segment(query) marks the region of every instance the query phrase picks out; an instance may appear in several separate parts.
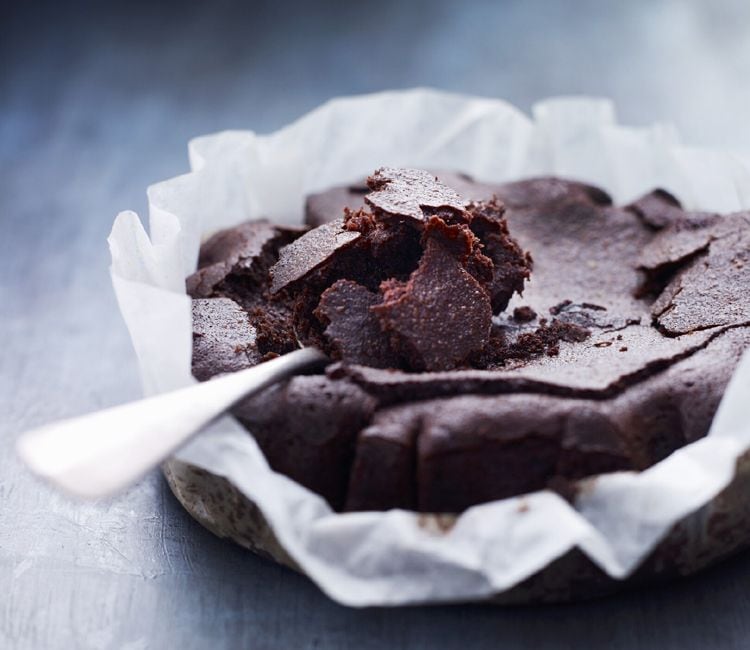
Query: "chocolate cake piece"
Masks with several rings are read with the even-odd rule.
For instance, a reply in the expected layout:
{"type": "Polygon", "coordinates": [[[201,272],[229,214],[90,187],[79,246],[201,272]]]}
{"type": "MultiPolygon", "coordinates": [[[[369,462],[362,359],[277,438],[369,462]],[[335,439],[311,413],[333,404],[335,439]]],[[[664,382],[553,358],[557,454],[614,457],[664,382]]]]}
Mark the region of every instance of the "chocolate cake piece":
{"type": "Polygon", "coordinates": [[[664,227],[663,231],[657,234],[648,242],[639,255],[637,268],[643,273],[643,281],[635,295],[658,297],[674,277],[677,272],[695,257],[706,252],[714,235],[710,226],[721,218],[717,215],[709,215],[701,221],[678,219],[664,227]]]}
{"type": "Polygon", "coordinates": [[[230,298],[217,298],[215,299],[195,299],[192,303],[193,325],[193,346],[192,371],[196,378],[202,381],[219,374],[237,371],[260,363],[261,355],[257,346],[257,332],[250,322],[247,313],[230,298]]]}
{"type": "Polygon", "coordinates": [[[218,286],[230,276],[241,276],[252,279],[260,286],[265,283],[270,260],[275,259],[278,249],[292,241],[294,237],[304,231],[299,228],[280,227],[265,220],[242,223],[234,228],[221,231],[212,236],[201,246],[197,271],[187,279],[187,293],[195,298],[205,298],[214,295],[218,286]]]}
{"type": "Polygon", "coordinates": [[[296,348],[297,343],[292,324],[291,306],[283,303],[268,301],[270,284],[269,269],[277,260],[279,250],[304,232],[304,228],[281,227],[264,220],[245,223],[214,234],[201,247],[197,271],[186,279],[187,292],[195,299],[224,296],[232,299],[246,311],[255,330],[257,349],[262,357],[286,353],[296,348]]]}
{"type": "MultiPolygon", "coordinates": [[[[535,260],[532,279],[524,284],[523,304],[530,304],[529,291],[533,292],[543,301],[538,311],[547,315],[550,308],[566,299],[579,303],[605,304],[612,298],[622,302],[637,318],[644,313],[641,302],[633,295],[641,283],[641,276],[631,262],[654,234],[631,210],[611,207],[611,200],[607,194],[589,185],[555,178],[541,178],[500,185],[473,184],[474,192],[462,189],[465,198],[483,202],[482,209],[473,208],[472,228],[482,239],[484,255],[493,259],[493,264],[502,267],[502,246],[493,247],[482,228],[487,220],[497,221],[497,202],[491,201],[494,194],[504,206],[500,216],[520,249],[529,250],[535,260]],[[575,273],[577,282],[584,281],[584,286],[568,281],[569,273],[575,273]],[[603,282],[598,281],[602,272],[606,274],[603,282]]],[[[525,281],[531,266],[527,259],[526,270],[520,274],[525,281]]],[[[493,302],[493,313],[500,311],[496,298],[493,302]]],[[[364,201],[364,192],[356,194],[361,205],[364,201]]],[[[308,212],[305,219],[311,223],[315,217],[308,212]]],[[[518,287],[518,278],[508,286],[518,287]]],[[[339,216],[344,206],[337,206],[339,216]]],[[[464,187],[471,182],[463,179],[464,187]]],[[[516,260],[517,251],[510,257],[516,260]]],[[[340,190],[332,190],[338,196],[340,190]]]]}
{"type": "MultiPolygon", "coordinates": [[[[409,225],[395,221],[382,221],[376,224],[372,216],[365,212],[347,213],[347,228],[352,228],[351,233],[357,235],[356,244],[347,242],[336,249],[323,264],[307,270],[306,275],[280,288],[277,300],[286,301],[293,305],[294,328],[299,340],[308,345],[315,345],[335,356],[340,352],[332,340],[327,338],[324,331],[328,323],[326,316],[318,307],[324,293],[340,280],[352,281],[379,296],[382,281],[390,279],[406,279],[417,266],[421,253],[420,232],[409,225]],[[355,225],[363,231],[354,230],[355,225]]],[[[389,351],[388,339],[383,335],[378,348],[387,354],[388,360],[384,357],[380,365],[398,357],[396,351],[389,351]]],[[[282,253],[274,272],[283,272],[290,257],[282,253]]],[[[374,337],[375,331],[369,330],[374,337]]]]}
{"type": "Polygon", "coordinates": [[[346,229],[342,218],[310,230],[297,241],[281,250],[278,261],[274,264],[271,270],[272,281],[271,286],[272,293],[276,293],[306,277],[313,271],[331,259],[333,255],[347,248],[360,238],[361,234],[355,231],[346,229]]]}
{"type": "Polygon", "coordinates": [[[372,191],[365,195],[365,203],[374,208],[378,214],[386,218],[412,219],[420,224],[433,215],[441,215],[447,220],[460,217],[467,203],[454,190],[437,180],[435,176],[423,170],[383,168],[374,173],[368,180],[368,185],[372,191]]]}
{"type": "Polygon", "coordinates": [[[324,497],[333,508],[341,509],[344,504],[356,437],[359,431],[369,423],[376,406],[376,400],[348,381],[333,381],[323,376],[312,376],[297,376],[240,402],[232,411],[237,418],[252,434],[263,451],[271,467],[324,497]]]}
{"type": "Polygon", "coordinates": [[[349,280],[338,280],[323,293],[315,312],[316,316],[325,326],[324,333],[336,357],[349,359],[353,363],[376,367],[389,368],[400,363],[389,345],[388,339],[381,330],[379,319],[370,308],[380,303],[380,297],[361,285],[349,280]]]}
{"type": "MultiPolygon", "coordinates": [[[[346,208],[354,212],[365,207],[365,195],[370,191],[366,178],[346,186],[332,188],[322,192],[309,195],[306,200],[305,207],[305,223],[313,228],[340,218],[346,208]]],[[[492,185],[477,183],[467,174],[445,171],[430,172],[440,179],[442,183],[452,189],[461,197],[467,201],[490,199],[493,193],[492,185]]]]}
{"type": "MultiPolygon", "coordinates": [[[[307,223],[330,223],[283,249],[270,278],[280,245],[266,246],[249,273],[239,269],[234,246],[212,244],[202,256],[202,278],[193,280],[196,303],[195,371],[202,378],[263,359],[260,319],[279,317],[282,341],[320,345],[338,360],[322,375],[295,378],[242,402],[234,412],[257,439],[272,467],[324,496],[336,510],[403,509],[455,513],[478,503],[550,487],[573,499],[577,479],[610,471],[642,470],[706,434],[729,378],[750,342],[750,214],[721,215],[685,211],[667,192],[655,191],[625,207],[614,206],[606,193],[585,184],[548,177],[492,186],[454,175],[446,188],[424,171],[382,170],[367,186],[340,188],[308,198],[307,223]],[[218,325],[209,331],[202,321],[215,311],[218,325]]],[[[267,225],[243,230],[261,241],[270,234],[267,225]]],[[[230,243],[242,237],[229,232],[222,237],[230,243]]]]}
{"type": "Polygon", "coordinates": [[[528,252],[524,252],[517,242],[510,235],[506,219],[504,218],[505,206],[494,197],[486,201],[471,202],[467,209],[471,216],[470,228],[483,245],[482,253],[490,259],[492,268],[492,278],[489,290],[493,313],[498,313],[504,309],[514,294],[522,295],[525,284],[533,267],[532,257],[528,252]],[[525,260],[523,264],[518,264],[521,259],[525,260]]]}
{"type": "Polygon", "coordinates": [[[383,330],[389,334],[393,349],[398,350],[406,357],[409,368],[417,370],[439,370],[456,368],[473,354],[479,353],[486,345],[489,339],[492,314],[489,296],[482,287],[438,239],[430,239],[418,267],[407,282],[392,281],[384,285],[382,302],[370,307],[379,319],[383,330]]]}
{"type": "Polygon", "coordinates": [[[530,272],[531,260],[512,239],[504,220],[502,207],[498,202],[470,204],[428,172],[420,170],[381,168],[367,180],[371,191],[363,198],[367,207],[345,212],[344,221],[332,221],[312,230],[281,252],[277,263],[271,270],[273,292],[285,291],[297,300],[294,315],[295,330],[302,343],[319,346],[334,358],[357,364],[365,357],[368,366],[401,368],[412,371],[444,370],[481,362],[489,339],[493,309],[502,311],[513,293],[522,291],[530,272]],[[354,323],[366,328],[368,342],[363,350],[354,323]],[[349,311],[339,301],[344,292],[356,299],[349,311]]]}
{"type": "MultiPolygon", "coordinates": [[[[651,311],[660,330],[669,336],[673,336],[720,327],[746,325],[750,323],[750,212],[724,216],[721,221],[704,227],[697,239],[708,241],[704,255],[691,254],[681,258],[685,265],[667,285],[652,306],[651,311]]],[[[665,257],[672,252],[671,247],[666,247],[665,257]]]]}

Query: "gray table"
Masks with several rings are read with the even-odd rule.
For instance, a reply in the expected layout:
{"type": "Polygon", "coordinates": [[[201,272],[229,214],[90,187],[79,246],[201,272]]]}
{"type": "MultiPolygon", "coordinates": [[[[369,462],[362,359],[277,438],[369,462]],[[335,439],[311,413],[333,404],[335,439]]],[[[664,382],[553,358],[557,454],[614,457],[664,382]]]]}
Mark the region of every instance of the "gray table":
{"type": "Polygon", "coordinates": [[[505,97],[527,110],[534,100],[551,94],[584,92],[615,97],[623,120],[637,124],[667,119],[677,122],[690,142],[750,149],[750,68],[749,9],[746,2],[629,2],[605,9],[602,2],[453,3],[446,1],[402,4],[391,0],[363,7],[352,3],[236,6],[214,1],[208,7],[53,5],[0,10],[0,413],[0,648],[302,648],[475,647],[744,648],[750,646],[750,556],[738,557],[703,575],[674,584],[579,606],[509,609],[470,606],[356,611],[336,606],[305,579],[210,536],[179,508],[157,472],[119,498],[95,504],[73,504],[30,478],[14,459],[13,442],[19,432],[35,425],[135,398],[139,393],[134,358],[110,288],[105,239],[116,211],[129,207],[144,212],[146,185],[186,170],[185,142],[193,135],[229,128],[275,129],[332,95],[423,85],[505,97]]]}

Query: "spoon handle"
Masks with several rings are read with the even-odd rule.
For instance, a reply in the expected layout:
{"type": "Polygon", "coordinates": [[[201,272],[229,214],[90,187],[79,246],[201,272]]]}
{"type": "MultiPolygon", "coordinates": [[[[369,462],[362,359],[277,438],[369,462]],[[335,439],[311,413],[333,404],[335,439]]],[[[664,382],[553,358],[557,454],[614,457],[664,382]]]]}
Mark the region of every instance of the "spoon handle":
{"type": "Polygon", "coordinates": [[[243,398],[285,378],[326,362],[326,355],[313,348],[303,348],[259,365],[170,392],[78,417],[57,422],[22,434],[17,442],[17,452],[32,471],[70,493],[89,498],[107,496],[128,486],[161,462],[203,428],[243,398]]]}

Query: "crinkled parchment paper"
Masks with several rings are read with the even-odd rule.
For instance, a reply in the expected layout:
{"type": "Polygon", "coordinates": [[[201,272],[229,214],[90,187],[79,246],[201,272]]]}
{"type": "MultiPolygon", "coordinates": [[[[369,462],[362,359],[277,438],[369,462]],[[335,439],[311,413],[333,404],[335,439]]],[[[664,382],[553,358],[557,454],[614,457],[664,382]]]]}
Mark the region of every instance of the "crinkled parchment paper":
{"type": "MultiPolygon", "coordinates": [[[[485,181],[505,181],[551,173],[604,186],[620,204],[659,185],[673,192],[690,208],[728,212],[750,208],[750,165],[733,155],[683,147],[670,127],[628,128],[616,124],[612,103],[588,98],[557,98],[535,105],[531,119],[503,101],[415,90],[333,100],[278,132],[264,136],[247,131],[225,132],[192,140],[189,148],[192,173],[149,187],[150,238],[132,211],[117,216],[110,239],[114,288],[136,350],[146,393],[165,391],[191,382],[191,303],[184,291],[184,278],[195,269],[200,240],[215,230],[261,216],[288,223],[300,221],[306,193],[360,178],[383,164],[461,170],[485,181]]],[[[707,503],[733,479],[737,458],[750,447],[750,356],[746,356],[728,389],[709,436],[680,450],[645,472],[608,474],[595,480],[573,507],[556,495],[546,491],[474,507],[462,514],[452,528],[439,535],[419,524],[419,516],[405,511],[335,514],[321,498],[270,469],[255,442],[232,418],[227,416],[177,454],[179,459],[224,477],[258,505],[287,554],[332,598],[352,606],[479,599],[504,591],[576,547],[612,578],[627,577],[675,522],[707,503]]]]}

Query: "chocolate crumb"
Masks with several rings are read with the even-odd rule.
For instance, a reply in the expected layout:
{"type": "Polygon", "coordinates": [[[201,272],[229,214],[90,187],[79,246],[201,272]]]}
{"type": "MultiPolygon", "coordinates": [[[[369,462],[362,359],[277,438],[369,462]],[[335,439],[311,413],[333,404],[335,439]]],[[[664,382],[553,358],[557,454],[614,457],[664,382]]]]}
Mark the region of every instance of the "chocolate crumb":
{"type": "Polygon", "coordinates": [[[554,316],[559,315],[561,311],[573,304],[572,300],[566,299],[555,305],[549,308],[549,313],[554,316]]]}
{"type": "Polygon", "coordinates": [[[520,322],[529,322],[536,319],[537,315],[536,311],[529,306],[519,306],[514,309],[513,314],[513,319],[520,322]]]}
{"type": "Polygon", "coordinates": [[[488,366],[497,367],[510,360],[528,360],[538,356],[545,355],[551,357],[558,356],[560,352],[560,342],[578,343],[587,339],[590,335],[590,330],[575,324],[554,320],[549,324],[544,319],[535,330],[520,333],[513,341],[508,341],[505,337],[495,334],[489,346],[492,350],[487,353],[488,366]]]}

